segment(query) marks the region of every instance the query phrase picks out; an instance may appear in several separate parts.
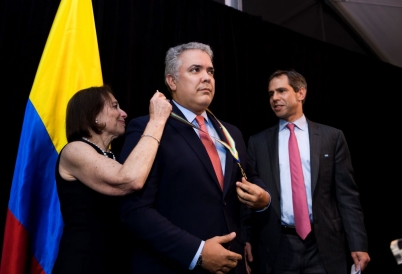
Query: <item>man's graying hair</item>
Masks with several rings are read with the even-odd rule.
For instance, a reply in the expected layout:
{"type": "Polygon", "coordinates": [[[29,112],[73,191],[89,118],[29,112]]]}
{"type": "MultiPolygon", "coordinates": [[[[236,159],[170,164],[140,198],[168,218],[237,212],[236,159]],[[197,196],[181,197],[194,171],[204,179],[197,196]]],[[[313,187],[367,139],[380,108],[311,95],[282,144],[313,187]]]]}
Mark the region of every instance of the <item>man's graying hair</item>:
{"type": "Polygon", "coordinates": [[[177,81],[179,78],[179,69],[181,65],[180,55],[185,51],[195,49],[200,50],[206,52],[210,57],[212,62],[213,58],[213,52],[209,45],[197,42],[190,42],[186,44],[182,44],[171,48],[167,51],[165,59],[165,83],[167,86],[169,90],[171,90],[170,89],[166,81],[166,77],[168,74],[172,75],[177,81]]]}

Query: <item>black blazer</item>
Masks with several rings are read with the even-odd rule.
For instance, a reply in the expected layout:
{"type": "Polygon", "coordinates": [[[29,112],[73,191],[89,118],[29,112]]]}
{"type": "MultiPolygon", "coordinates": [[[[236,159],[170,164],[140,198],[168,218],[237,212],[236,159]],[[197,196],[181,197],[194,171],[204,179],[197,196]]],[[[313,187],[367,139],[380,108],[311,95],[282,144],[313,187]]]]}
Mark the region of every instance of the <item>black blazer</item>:
{"type": "MultiPolygon", "coordinates": [[[[312,207],[313,215],[313,232],[316,238],[319,253],[329,274],[341,274],[348,273],[347,262],[351,251],[368,251],[368,243],[358,189],[355,183],[353,170],[349,150],[343,132],[332,127],[320,124],[307,120],[308,124],[310,144],[312,207]]],[[[271,206],[264,212],[254,214],[256,225],[252,241],[256,245],[258,266],[262,274],[271,273],[272,267],[278,255],[277,253],[280,239],[281,226],[280,191],[280,178],[278,148],[278,141],[279,123],[274,126],[250,137],[248,144],[248,154],[250,163],[255,169],[262,180],[266,183],[271,195],[271,206]]]]}
{"type": "MultiPolygon", "coordinates": [[[[235,182],[241,180],[241,174],[237,163],[227,150],[223,194],[220,187],[211,162],[203,144],[192,127],[171,117],[167,121],[153,167],[144,188],[140,191],[124,197],[120,207],[121,219],[134,239],[131,264],[133,273],[187,273],[190,264],[199,247],[202,240],[206,240],[215,236],[221,236],[233,231],[237,233],[237,237],[227,247],[243,256],[243,259],[231,273],[245,273],[244,256],[244,240],[241,234],[240,221],[241,204],[237,198],[235,182]]],[[[148,115],[131,120],[128,126],[124,145],[120,157],[120,162],[124,161],[140,138],[149,119],[148,115]]],[[[242,167],[246,170],[249,181],[256,183],[265,189],[265,185],[247,165],[247,156],[246,147],[241,132],[234,126],[221,121],[234,139],[240,158],[242,167]]],[[[226,140],[217,122],[212,118],[211,120],[221,139],[226,140]]],[[[209,273],[202,268],[197,268],[190,273],[209,273]]],[[[180,110],[173,103],[173,111],[184,118],[180,110]]]]}

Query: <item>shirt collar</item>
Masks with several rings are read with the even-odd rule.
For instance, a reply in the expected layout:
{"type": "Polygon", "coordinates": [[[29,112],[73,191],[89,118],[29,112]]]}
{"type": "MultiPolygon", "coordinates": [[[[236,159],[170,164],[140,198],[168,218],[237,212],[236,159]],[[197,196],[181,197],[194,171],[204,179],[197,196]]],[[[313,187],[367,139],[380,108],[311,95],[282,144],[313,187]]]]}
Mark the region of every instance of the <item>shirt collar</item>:
{"type": "MultiPolygon", "coordinates": [[[[179,109],[183,114],[185,117],[189,122],[193,122],[197,115],[191,111],[184,107],[179,104],[173,100],[172,101],[179,109]]],[[[207,114],[205,110],[201,115],[201,116],[205,117],[204,118],[207,122],[207,124],[209,120],[207,114]]]]}
{"type": "MultiPolygon", "coordinates": [[[[307,121],[305,115],[303,114],[300,118],[293,122],[294,125],[303,131],[306,131],[307,127],[307,121]]],[[[286,120],[280,119],[279,122],[279,131],[281,131],[285,128],[288,123],[286,120]]]]}

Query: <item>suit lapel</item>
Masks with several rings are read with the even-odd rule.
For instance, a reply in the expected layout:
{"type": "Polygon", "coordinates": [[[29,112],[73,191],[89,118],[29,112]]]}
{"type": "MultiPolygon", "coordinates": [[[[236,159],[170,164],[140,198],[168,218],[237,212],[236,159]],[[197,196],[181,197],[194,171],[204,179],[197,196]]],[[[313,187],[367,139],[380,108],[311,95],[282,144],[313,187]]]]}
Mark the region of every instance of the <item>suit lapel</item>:
{"type": "Polygon", "coordinates": [[[271,166],[268,170],[272,170],[273,172],[273,176],[276,188],[277,188],[278,193],[280,193],[280,180],[279,159],[279,154],[278,141],[279,127],[279,123],[275,125],[275,126],[268,129],[267,132],[266,138],[267,142],[266,152],[263,152],[263,154],[268,155],[269,159],[270,160],[266,162],[269,162],[271,166]]]}
{"type": "MultiPolygon", "coordinates": [[[[219,183],[208,154],[205,148],[197,134],[195,132],[193,127],[189,125],[170,117],[168,122],[171,127],[175,129],[182,138],[175,141],[179,142],[187,143],[189,147],[193,150],[207,170],[209,174],[220,190],[219,183]]],[[[183,118],[186,119],[182,112],[179,110],[175,104],[172,104],[173,108],[173,112],[183,118]]],[[[215,129],[219,132],[219,125],[217,128],[214,122],[215,129]]],[[[193,121],[189,121],[190,123],[193,121]]]]}
{"type": "Polygon", "coordinates": [[[307,120],[308,124],[310,143],[310,147],[311,155],[310,153],[311,169],[311,191],[313,195],[316,185],[317,185],[318,175],[319,166],[320,152],[322,138],[321,137],[321,131],[318,125],[315,123],[309,120],[307,120]]]}

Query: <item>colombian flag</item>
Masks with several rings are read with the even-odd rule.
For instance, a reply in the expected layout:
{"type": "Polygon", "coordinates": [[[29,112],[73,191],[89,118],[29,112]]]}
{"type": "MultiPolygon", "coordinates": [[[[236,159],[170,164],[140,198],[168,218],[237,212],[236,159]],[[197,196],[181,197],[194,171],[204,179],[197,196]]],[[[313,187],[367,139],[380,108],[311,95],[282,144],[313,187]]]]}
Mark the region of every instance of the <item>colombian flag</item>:
{"type": "Polygon", "coordinates": [[[0,274],[23,274],[27,273],[50,274],[54,265],[63,228],[63,224],[55,181],[55,163],[61,149],[67,142],[65,131],[65,120],[67,103],[74,93],[81,89],[103,84],[102,74],[92,4],[91,0],[61,0],[59,7],[44,49],[26,107],[13,178],[8,208],[0,270],[0,274]]]}

